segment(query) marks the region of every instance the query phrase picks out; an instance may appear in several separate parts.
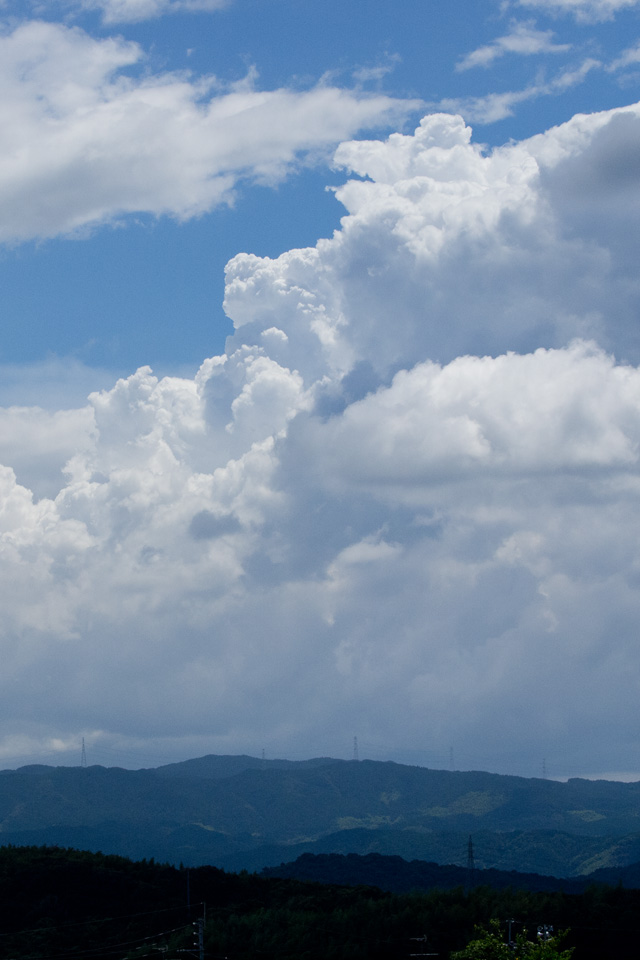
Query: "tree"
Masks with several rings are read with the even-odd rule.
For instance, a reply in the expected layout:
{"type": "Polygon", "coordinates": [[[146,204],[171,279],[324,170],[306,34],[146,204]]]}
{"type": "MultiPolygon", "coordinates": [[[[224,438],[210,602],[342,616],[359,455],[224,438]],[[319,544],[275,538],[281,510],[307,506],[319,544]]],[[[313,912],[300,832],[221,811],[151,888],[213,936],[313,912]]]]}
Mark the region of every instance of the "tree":
{"type": "Polygon", "coordinates": [[[504,941],[499,920],[491,920],[488,930],[480,927],[475,927],[475,937],[463,950],[455,952],[451,955],[451,960],[570,960],[574,948],[561,949],[566,934],[562,933],[555,937],[534,941],[528,940],[526,931],[518,935],[514,944],[510,945],[504,941]]]}

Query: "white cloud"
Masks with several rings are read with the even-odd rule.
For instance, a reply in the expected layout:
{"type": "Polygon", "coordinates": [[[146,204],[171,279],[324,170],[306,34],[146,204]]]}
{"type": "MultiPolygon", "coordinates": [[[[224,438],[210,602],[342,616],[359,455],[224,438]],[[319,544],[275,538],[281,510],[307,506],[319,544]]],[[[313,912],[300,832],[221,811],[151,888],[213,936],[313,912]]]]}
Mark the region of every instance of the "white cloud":
{"type": "Polygon", "coordinates": [[[640,41],[635,45],[627,49],[617,58],[613,62],[606,67],[609,72],[615,72],[622,69],[635,66],[640,63],[640,41]]]}
{"type": "MultiPolygon", "coordinates": [[[[74,7],[84,10],[96,10],[102,12],[102,19],[105,24],[126,23],[133,23],[156,18],[166,14],[190,12],[213,12],[226,6],[233,0],[57,0],[59,6],[65,8],[74,7]]],[[[37,8],[37,2],[33,2],[33,6],[37,8]]]]}
{"type": "Polygon", "coordinates": [[[476,144],[459,116],[429,115],[414,134],[341,144],[335,163],[356,175],[336,192],[347,213],[334,237],[272,259],[240,254],[228,264],[226,305],[236,329],[224,356],[205,360],[196,377],[156,378],[147,367],[92,396],[86,409],[62,413],[7,408],[1,418],[5,465],[0,473],[1,697],[13,725],[0,727],[0,749],[32,749],[94,731],[96,745],[148,744],[146,753],[199,751],[344,752],[345,729],[383,755],[410,749],[443,756],[452,743],[460,762],[478,766],[516,752],[534,773],[542,754],[560,775],[567,755],[576,769],[637,769],[637,628],[640,600],[636,522],[640,501],[640,290],[635,253],[640,219],[640,105],[583,117],[526,141],[488,151],[476,144]],[[46,480],[50,496],[33,501],[26,477],[46,480]],[[57,490],[52,479],[66,456],[65,474],[57,490]]]}
{"type": "Polygon", "coordinates": [[[41,361],[29,364],[20,363],[8,364],[0,364],[0,406],[41,406],[51,412],[85,403],[88,393],[98,388],[111,386],[118,375],[119,371],[86,366],[74,357],[52,355],[41,361]]]}
{"type": "Polygon", "coordinates": [[[0,241],[13,242],[68,233],[134,212],[190,218],[230,200],[237,184],[245,179],[274,182],[286,175],[305,152],[321,150],[364,127],[385,122],[416,104],[321,85],[306,91],[283,90],[259,91],[250,80],[223,91],[213,78],[197,80],[180,74],[145,75],[135,80],[121,71],[139,64],[143,55],[138,45],[116,38],[95,40],[80,30],[43,22],[29,22],[0,37],[0,241]]]}
{"type": "Polygon", "coordinates": [[[579,85],[592,70],[602,68],[601,62],[592,58],[587,58],[576,68],[563,70],[549,81],[541,80],[534,82],[522,90],[491,94],[481,97],[472,97],[460,99],[445,98],[437,105],[442,109],[460,111],[468,120],[486,124],[497,122],[513,115],[514,109],[518,104],[544,96],[557,95],[574,86],[579,85]]]}
{"type": "Polygon", "coordinates": [[[598,22],[613,19],[619,11],[638,6],[638,0],[518,0],[518,5],[538,9],[556,14],[572,14],[578,21],[587,22],[598,22]]]}
{"type": "Polygon", "coordinates": [[[18,407],[0,408],[0,463],[9,463],[15,471],[20,482],[31,489],[39,497],[56,495],[64,484],[63,469],[68,460],[87,444],[88,447],[93,426],[92,412],[88,407],[72,410],[62,410],[51,413],[38,407],[18,407]]]}
{"type": "Polygon", "coordinates": [[[319,470],[329,461],[332,477],[347,476],[396,500],[408,495],[413,502],[424,491],[425,505],[432,505],[433,485],[454,474],[459,482],[468,474],[476,482],[486,473],[497,482],[505,469],[513,476],[521,472],[530,480],[546,473],[603,466],[623,468],[637,464],[640,445],[640,375],[634,370],[616,367],[612,360],[591,345],[579,341],[560,351],[539,350],[529,355],[506,354],[496,358],[462,356],[444,367],[426,361],[396,374],[391,385],[349,406],[340,417],[315,426],[318,434],[306,433],[304,442],[315,448],[319,470]]]}
{"type": "Polygon", "coordinates": [[[483,46],[476,49],[461,59],[456,66],[457,71],[462,71],[475,67],[487,67],[497,59],[507,54],[514,54],[524,56],[566,52],[571,48],[569,44],[558,44],[553,42],[554,33],[550,30],[544,31],[536,29],[533,21],[513,23],[509,33],[483,46]]]}

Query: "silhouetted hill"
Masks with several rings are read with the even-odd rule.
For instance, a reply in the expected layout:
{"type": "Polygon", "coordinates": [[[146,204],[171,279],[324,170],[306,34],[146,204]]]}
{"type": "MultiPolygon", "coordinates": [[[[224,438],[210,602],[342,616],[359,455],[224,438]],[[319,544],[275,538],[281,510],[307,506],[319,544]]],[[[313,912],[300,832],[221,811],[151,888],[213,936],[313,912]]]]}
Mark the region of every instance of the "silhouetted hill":
{"type": "MultiPolygon", "coordinates": [[[[614,869],[633,862],[640,856],[640,836],[587,838],[553,831],[478,831],[473,834],[476,866],[480,869],[491,869],[548,874],[556,877],[583,876],[605,866],[614,869]]],[[[256,870],[290,861],[305,853],[317,855],[330,853],[366,855],[370,853],[401,856],[407,860],[417,859],[444,864],[466,865],[468,834],[454,831],[438,832],[412,830],[352,829],[326,835],[315,841],[286,844],[267,844],[250,849],[239,849],[227,856],[228,868],[256,870]]]]}
{"type": "Polygon", "coordinates": [[[166,765],[156,768],[156,773],[161,776],[168,777],[206,779],[223,779],[233,776],[246,770],[300,770],[343,762],[328,758],[316,758],[300,761],[292,761],[284,759],[259,759],[247,755],[231,756],[208,755],[203,757],[166,765]]]}
{"type": "Polygon", "coordinates": [[[0,839],[16,843],[55,843],[139,857],[159,857],[173,863],[212,863],[228,869],[256,869],[294,859],[301,853],[381,853],[445,863],[464,863],[468,834],[474,835],[478,866],[558,875],[584,874],[600,868],[618,868],[640,860],[640,784],[572,779],[568,783],[473,772],[451,772],[370,761],[353,762],[319,758],[307,761],[263,761],[257,758],[211,756],[150,770],[128,770],[95,766],[79,768],[32,766],[0,774],[0,839]]]}
{"type": "Polygon", "coordinates": [[[604,868],[599,869],[588,875],[587,880],[591,882],[606,884],[612,886],[621,886],[628,889],[640,889],[640,862],[635,862],[624,866],[604,868]]]}
{"type": "Polygon", "coordinates": [[[565,879],[531,873],[508,872],[491,869],[470,871],[466,868],[417,860],[407,861],[398,856],[383,856],[379,854],[359,855],[355,854],[341,855],[335,854],[321,855],[303,854],[291,863],[264,869],[261,874],[266,877],[276,877],[350,886],[371,885],[390,892],[401,893],[421,890],[467,888],[474,886],[487,886],[497,890],[561,891],[567,893],[583,893],[590,881],[575,878],[565,879]]]}

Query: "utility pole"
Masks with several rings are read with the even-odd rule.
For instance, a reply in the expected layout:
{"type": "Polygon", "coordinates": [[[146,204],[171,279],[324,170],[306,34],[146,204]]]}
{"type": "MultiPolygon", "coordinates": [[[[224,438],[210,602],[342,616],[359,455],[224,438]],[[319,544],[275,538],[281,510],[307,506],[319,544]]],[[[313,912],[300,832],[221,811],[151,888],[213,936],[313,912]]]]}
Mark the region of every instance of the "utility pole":
{"type": "Polygon", "coordinates": [[[203,917],[193,922],[194,930],[194,938],[193,946],[198,952],[198,960],[204,960],[204,928],[205,922],[203,917]]]}

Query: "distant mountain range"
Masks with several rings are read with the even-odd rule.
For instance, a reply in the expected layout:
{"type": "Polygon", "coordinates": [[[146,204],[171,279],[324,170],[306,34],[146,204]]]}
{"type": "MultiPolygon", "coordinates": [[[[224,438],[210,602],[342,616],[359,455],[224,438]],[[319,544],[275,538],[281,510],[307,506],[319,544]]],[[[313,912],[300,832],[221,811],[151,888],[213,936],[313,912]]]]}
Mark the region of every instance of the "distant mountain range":
{"type": "Polygon", "coordinates": [[[53,844],[189,865],[212,864],[230,870],[257,870],[296,859],[300,854],[384,854],[462,866],[467,862],[468,836],[472,835],[477,868],[549,874],[556,877],[583,876],[603,868],[618,870],[640,861],[640,784],[573,779],[565,783],[476,772],[450,772],[375,761],[340,761],[325,757],[304,761],[264,760],[246,756],[209,756],[151,769],[132,771],[119,768],[30,766],[0,773],[0,843],[53,844]]]}

